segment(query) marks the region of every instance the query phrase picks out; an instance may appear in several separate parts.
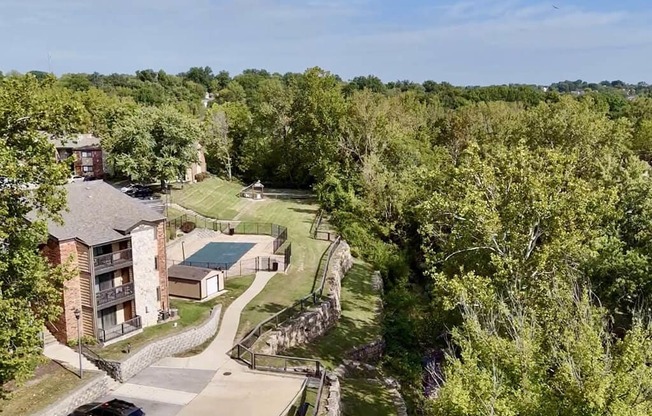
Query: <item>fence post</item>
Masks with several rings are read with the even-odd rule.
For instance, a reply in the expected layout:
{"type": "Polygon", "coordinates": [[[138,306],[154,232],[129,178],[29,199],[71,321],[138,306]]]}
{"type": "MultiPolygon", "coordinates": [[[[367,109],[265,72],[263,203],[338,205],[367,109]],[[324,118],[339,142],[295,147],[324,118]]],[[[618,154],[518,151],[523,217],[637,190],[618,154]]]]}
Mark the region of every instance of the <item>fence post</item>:
{"type": "Polygon", "coordinates": [[[256,354],[255,354],[252,349],[251,353],[252,359],[252,369],[256,370],[256,354]]]}

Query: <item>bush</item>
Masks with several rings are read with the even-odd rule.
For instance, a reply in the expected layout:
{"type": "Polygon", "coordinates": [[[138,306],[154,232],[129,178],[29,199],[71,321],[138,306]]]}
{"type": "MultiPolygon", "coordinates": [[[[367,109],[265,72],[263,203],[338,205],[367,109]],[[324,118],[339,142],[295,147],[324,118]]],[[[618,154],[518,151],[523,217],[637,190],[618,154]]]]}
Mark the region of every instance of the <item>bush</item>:
{"type": "Polygon", "coordinates": [[[209,177],[209,176],[208,172],[202,172],[195,175],[195,180],[198,182],[200,182],[204,180],[209,177]]]}
{"type": "MultiPolygon", "coordinates": [[[[97,345],[98,343],[97,339],[93,337],[85,335],[81,337],[81,343],[84,345],[90,346],[97,345]]],[[[72,339],[67,342],[68,346],[72,348],[77,347],[78,343],[77,339],[72,339]]]]}
{"type": "Polygon", "coordinates": [[[192,231],[196,228],[196,224],[193,222],[188,221],[181,224],[180,230],[185,233],[188,233],[192,231]]]}

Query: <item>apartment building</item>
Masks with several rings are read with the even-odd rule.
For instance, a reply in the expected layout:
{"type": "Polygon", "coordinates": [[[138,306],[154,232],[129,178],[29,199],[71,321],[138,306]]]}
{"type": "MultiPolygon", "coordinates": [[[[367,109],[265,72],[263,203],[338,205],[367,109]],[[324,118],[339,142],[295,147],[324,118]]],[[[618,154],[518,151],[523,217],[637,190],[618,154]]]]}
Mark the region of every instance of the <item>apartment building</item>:
{"type": "Polygon", "coordinates": [[[63,313],[59,320],[48,324],[48,328],[59,341],[64,342],[77,338],[77,321],[74,310],[82,311],[79,323],[82,335],[97,338],[101,343],[115,340],[137,333],[140,329],[158,323],[159,311],[169,310],[169,302],[166,254],[165,217],[102,181],[71,183],[67,185],[69,210],[63,213],[64,225],[49,222],[49,239],[41,248],[52,264],[64,264],[71,258],[74,271],[74,277],[65,282],[63,297],[63,313]]]}
{"type": "Polygon", "coordinates": [[[86,177],[103,178],[107,170],[106,156],[101,149],[100,139],[91,134],[81,134],[74,137],[63,140],[57,139],[51,139],[52,144],[55,145],[57,161],[63,161],[73,156],[70,168],[73,175],[86,177]]]}

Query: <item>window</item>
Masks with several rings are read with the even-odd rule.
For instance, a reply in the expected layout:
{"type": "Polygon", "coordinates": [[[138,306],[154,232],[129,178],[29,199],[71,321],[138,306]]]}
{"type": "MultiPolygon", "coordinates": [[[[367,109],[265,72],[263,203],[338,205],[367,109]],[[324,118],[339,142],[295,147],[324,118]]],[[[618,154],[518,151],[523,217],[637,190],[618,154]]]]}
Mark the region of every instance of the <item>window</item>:
{"type": "Polygon", "coordinates": [[[116,305],[108,308],[101,310],[97,312],[99,322],[101,326],[101,328],[106,329],[113,327],[117,325],[117,318],[116,314],[117,310],[116,305]]]}
{"type": "Polygon", "coordinates": [[[88,158],[92,157],[90,152],[81,151],[83,152],[81,152],[82,158],[88,158]]]}
{"type": "Polygon", "coordinates": [[[155,256],[154,259],[154,269],[157,270],[158,270],[158,256],[155,256]]]}
{"type": "Polygon", "coordinates": [[[157,301],[161,302],[161,294],[160,287],[157,286],[156,290],[157,296],[157,301]]]}
{"type": "Polygon", "coordinates": [[[83,173],[84,172],[93,172],[93,167],[91,166],[86,165],[82,166],[83,173]]]}
{"type": "Polygon", "coordinates": [[[95,281],[95,288],[96,292],[97,292],[113,288],[114,286],[114,276],[113,272],[107,272],[109,273],[104,273],[96,276],[95,281]]]}

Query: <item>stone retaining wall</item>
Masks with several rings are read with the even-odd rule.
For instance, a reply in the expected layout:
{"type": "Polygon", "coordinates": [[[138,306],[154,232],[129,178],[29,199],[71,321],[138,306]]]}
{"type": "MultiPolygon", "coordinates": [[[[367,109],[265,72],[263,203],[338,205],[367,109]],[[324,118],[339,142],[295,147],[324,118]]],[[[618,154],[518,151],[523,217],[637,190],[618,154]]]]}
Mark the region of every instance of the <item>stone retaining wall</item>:
{"type": "Polygon", "coordinates": [[[385,347],[385,341],[382,339],[378,339],[370,343],[356,348],[351,350],[345,354],[346,358],[357,361],[368,362],[374,362],[379,361],[382,357],[384,353],[385,347]]]}
{"type": "Polygon", "coordinates": [[[147,367],[161,359],[167,357],[184,352],[190,349],[202,344],[215,335],[218,329],[221,311],[221,305],[217,305],[211,312],[209,319],[202,325],[148,344],[125,359],[121,361],[105,360],[101,360],[89,354],[85,354],[87,358],[93,362],[97,367],[105,371],[115,379],[121,382],[126,381],[147,367]]]}
{"type": "Polygon", "coordinates": [[[339,379],[336,375],[332,373],[327,373],[326,379],[328,382],[328,394],[326,402],[326,416],[342,416],[341,393],[341,388],[340,384],[339,379]]]}
{"type": "Polygon", "coordinates": [[[89,402],[93,401],[99,397],[106,395],[116,383],[108,376],[102,373],[66,397],[32,416],[67,416],[78,407],[89,402]]]}
{"type": "Polygon", "coordinates": [[[303,313],[269,333],[265,339],[265,345],[261,349],[262,353],[275,355],[280,351],[299,345],[304,344],[324,334],[337,323],[341,314],[341,282],[346,273],[352,268],[353,260],[348,243],[342,240],[332,255],[330,266],[326,276],[326,283],[329,288],[327,299],[315,308],[303,313]]]}

